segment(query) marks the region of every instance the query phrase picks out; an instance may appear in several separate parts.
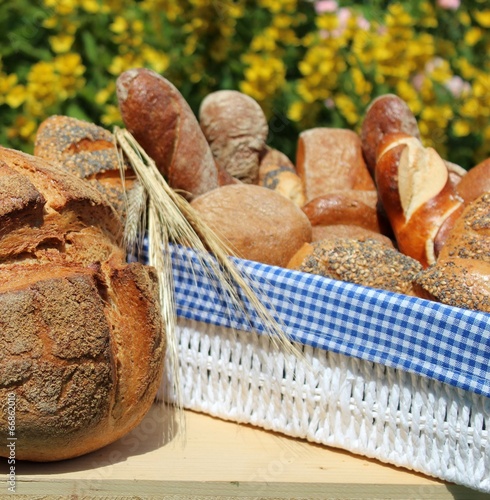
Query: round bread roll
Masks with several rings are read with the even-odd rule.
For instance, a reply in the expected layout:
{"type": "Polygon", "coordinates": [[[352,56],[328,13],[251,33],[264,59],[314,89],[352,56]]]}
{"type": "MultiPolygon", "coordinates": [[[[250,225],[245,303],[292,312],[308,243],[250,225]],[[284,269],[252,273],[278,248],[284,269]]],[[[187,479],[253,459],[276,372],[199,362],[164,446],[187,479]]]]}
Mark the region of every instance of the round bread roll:
{"type": "Polygon", "coordinates": [[[483,194],[490,191],[490,157],[470,169],[461,179],[456,188],[456,191],[461,198],[467,203],[474,200],[483,194]]]}
{"type": "MultiPolygon", "coordinates": [[[[52,461],[76,457],[98,449],[122,437],[140,422],[152,404],[162,377],[165,341],[158,301],[156,276],[147,267],[137,264],[115,267],[106,263],[99,266],[85,267],[52,263],[48,264],[15,264],[4,266],[0,275],[0,398],[5,403],[11,394],[15,395],[15,418],[16,458],[21,460],[52,461]]],[[[7,411],[0,413],[0,438],[7,443],[8,431],[7,411]]],[[[2,446],[1,456],[7,456],[9,449],[2,446]]]]}
{"type": "Polygon", "coordinates": [[[422,268],[419,262],[401,253],[382,242],[373,239],[359,240],[347,238],[337,238],[324,240],[305,244],[292,258],[288,264],[287,268],[374,288],[381,289],[412,296],[417,295],[413,285],[413,279],[422,268]]]}
{"type": "MultiPolygon", "coordinates": [[[[0,147],[0,397],[3,404],[15,397],[15,415],[16,459],[50,461],[74,457],[93,451],[118,439],[137,425],[151,406],[161,381],[165,349],[165,333],[160,310],[157,282],[154,270],[139,263],[127,264],[120,243],[122,230],[121,219],[105,197],[87,183],[37,157],[0,147]]],[[[7,412],[3,410],[0,414],[0,438],[6,443],[9,430],[7,412]]],[[[0,454],[5,457],[9,450],[4,446],[0,454]]]]}
{"type": "Polygon", "coordinates": [[[381,229],[378,219],[377,204],[377,192],[373,190],[368,191],[354,190],[346,190],[333,192],[317,197],[302,207],[303,210],[308,217],[313,226],[320,225],[331,225],[340,224],[355,225],[380,233],[381,229]]]}
{"type": "Polygon", "coordinates": [[[311,225],[307,217],[294,203],[283,196],[269,189],[259,186],[246,184],[224,186],[204,194],[193,200],[191,204],[200,216],[235,253],[238,257],[271,265],[285,267],[292,256],[305,242],[311,241],[312,235],[311,225]]]}
{"type": "Polygon", "coordinates": [[[219,90],[206,96],[202,102],[199,111],[199,121],[204,134],[210,146],[217,164],[234,177],[245,183],[255,183],[258,177],[259,161],[259,155],[265,146],[268,133],[268,126],[266,117],[260,105],[251,97],[236,90],[219,90]]]}
{"type": "Polygon", "coordinates": [[[490,312],[490,262],[486,261],[455,258],[437,263],[424,270],[416,276],[415,282],[423,291],[418,293],[424,298],[440,302],[455,307],[490,312]]]}

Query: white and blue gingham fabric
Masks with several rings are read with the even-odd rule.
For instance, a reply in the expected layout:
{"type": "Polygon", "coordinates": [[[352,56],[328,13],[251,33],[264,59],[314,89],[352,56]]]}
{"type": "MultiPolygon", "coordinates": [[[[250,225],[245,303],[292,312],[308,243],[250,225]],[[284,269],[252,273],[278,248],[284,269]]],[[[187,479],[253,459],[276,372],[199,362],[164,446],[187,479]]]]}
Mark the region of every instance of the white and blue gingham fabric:
{"type": "MultiPolygon", "coordinates": [[[[292,340],[324,349],[428,377],[464,390],[490,397],[490,314],[456,308],[416,298],[324,278],[320,276],[298,272],[253,262],[234,259],[234,263],[292,340]]],[[[172,256],[177,315],[184,318],[242,330],[263,330],[260,321],[251,308],[245,313],[232,309],[217,280],[205,272],[192,250],[173,247],[172,256]]]]}

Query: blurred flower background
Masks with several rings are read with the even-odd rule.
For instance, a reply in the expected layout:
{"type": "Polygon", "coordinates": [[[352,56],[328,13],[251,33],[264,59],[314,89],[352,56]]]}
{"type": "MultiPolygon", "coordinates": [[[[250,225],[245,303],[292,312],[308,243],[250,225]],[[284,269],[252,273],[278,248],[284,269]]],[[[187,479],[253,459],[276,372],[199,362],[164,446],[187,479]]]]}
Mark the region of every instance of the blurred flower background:
{"type": "Polygon", "coordinates": [[[339,127],[359,130],[365,110],[375,96],[392,92],[404,99],[417,117],[425,146],[434,146],[446,159],[469,168],[490,155],[490,12],[487,0],[434,0],[353,2],[329,0],[258,0],[253,2],[245,0],[44,0],[34,3],[27,0],[0,0],[0,144],[30,152],[39,122],[53,114],[63,114],[92,121],[109,129],[121,124],[115,93],[115,80],[120,73],[132,67],[147,67],[159,72],[175,84],[197,114],[202,99],[210,92],[221,89],[237,89],[257,99],[268,117],[270,129],[269,143],[294,158],[298,134],[305,129],[318,126],[339,127]]]}

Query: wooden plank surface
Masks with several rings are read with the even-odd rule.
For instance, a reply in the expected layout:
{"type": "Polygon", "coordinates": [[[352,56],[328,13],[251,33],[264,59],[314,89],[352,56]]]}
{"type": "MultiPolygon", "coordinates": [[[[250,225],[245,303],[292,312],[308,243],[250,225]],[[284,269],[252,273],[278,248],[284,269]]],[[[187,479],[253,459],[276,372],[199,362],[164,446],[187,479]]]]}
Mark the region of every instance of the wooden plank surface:
{"type": "Polygon", "coordinates": [[[139,427],[118,442],[86,456],[62,462],[41,464],[18,462],[16,468],[16,497],[49,499],[68,498],[119,498],[157,498],[178,500],[204,498],[211,499],[293,498],[402,499],[490,499],[490,495],[486,495],[403,469],[354,455],[344,451],[310,443],[248,426],[222,420],[189,411],[185,412],[185,432],[179,432],[183,428],[170,410],[155,405],[139,427]]]}

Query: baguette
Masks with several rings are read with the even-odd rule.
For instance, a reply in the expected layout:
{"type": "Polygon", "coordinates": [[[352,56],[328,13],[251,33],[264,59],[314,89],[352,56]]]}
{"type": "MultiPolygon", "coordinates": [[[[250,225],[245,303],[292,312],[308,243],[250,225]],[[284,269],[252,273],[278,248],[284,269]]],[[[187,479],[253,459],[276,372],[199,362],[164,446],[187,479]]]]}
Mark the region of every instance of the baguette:
{"type": "Polygon", "coordinates": [[[208,143],[194,114],[186,101],[174,85],[163,77],[151,70],[143,68],[126,70],[118,78],[116,83],[118,102],[124,124],[147,153],[155,162],[156,166],[172,188],[179,191],[190,199],[220,186],[219,172],[208,143]]]}

